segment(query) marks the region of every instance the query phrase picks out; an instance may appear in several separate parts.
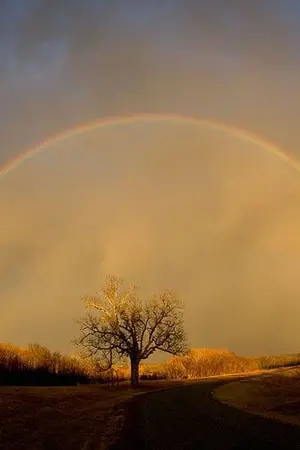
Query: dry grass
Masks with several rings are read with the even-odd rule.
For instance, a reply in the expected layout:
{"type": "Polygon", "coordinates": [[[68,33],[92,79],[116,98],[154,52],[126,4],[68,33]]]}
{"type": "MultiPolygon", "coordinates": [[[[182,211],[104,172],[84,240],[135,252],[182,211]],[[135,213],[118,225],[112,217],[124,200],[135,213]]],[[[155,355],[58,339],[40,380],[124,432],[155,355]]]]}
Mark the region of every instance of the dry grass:
{"type": "MultiPolygon", "coordinates": [[[[252,372],[256,370],[260,370],[260,364],[259,359],[240,357],[226,349],[219,349],[201,348],[199,349],[192,349],[188,351],[182,356],[171,357],[165,362],[161,364],[152,364],[142,363],[140,366],[140,375],[142,380],[161,380],[165,379],[174,380],[195,379],[228,374],[252,372]]],[[[116,366],[115,368],[120,378],[130,379],[130,370],[128,366],[116,366]]]]}
{"type": "Polygon", "coordinates": [[[106,449],[114,440],[117,436],[124,419],[124,411],[121,403],[137,395],[156,390],[172,388],[184,385],[188,383],[194,383],[194,380],[174,381],[158,380],[156,381],[143,381],[138,389],[133,391],[130,387],[128,382],[124,382],[117,386],[92,385],[60,387],[0,387],[0,446],[1,450],[50,450],[63,448],[65,450],[96,450],[106,449]]]}
{"type": "MultiPolygon", "coordinates": [[[[300,355],[289,355],[254,357],[242,357],[226,349],[199,348],[189,350],[185,355],[169,358],[165,363],[158,365],[141,364],[141,376],[145,379],[194,379],[212,376],[237,373],[247,373],[255,371],[268,370],[276,368],[295,366],[300,365],[300,355]]],[[[129,368],[127,371],[121,373],[125,378],[129,377],[129,368]]]]}
{"type": "Polygon", "coordinates": [[[216,397],[223,402],[247,411],[288,423],[300,425],[300,371],[298,367],[294,369],[286,369],[270,374],[266,374],[255,379],[248,379],[237,382],[230,383],[219,388],[215,392],[216,397]]]}
{"type": "MultiPolygon", "coordinates": [[[[150,390],[173,387],[196,379],[227,374],[242,373],[246,375],[263,367],[267,368],[295,364],[299,356],[252,358],[242,358],[225,349],[194,349],[187,352],[184,356],[171,358],[163,364],[141,364],[140,373],[142,381],[152,379],[161,381],[143,381],[140,388],[134,392],[130,389],[128,381],[118,385],[86,385],[63,387],[0,387],[0,450],[31,450],[63,448],[67,450],[71,449],[90,450],[104,448],[111,436],[116,436],[124,415],[119,403],[133,396],[150,390]]],[[[25,384],[26,376],[29,385],[36,379],[40,384],[64,381],[74,382],[78,381],[87,382],[94,379],[97,374],[95,366],[89,362],[56,353],[36,344],[23,349],[2,343],[0,347],[0,384],[25,384]]],[[[300,378],[298,371],[284,371],[276,376],[238,383],[231,383],[225,386],[226,390],[220,394],[224,400],[254,412],[260,409],[265,413],[292,415],[295,419],[300,403],[300,378]]],[[[114,366],[114,375],[121,379],[131,377],[128,366],[114,366]]],[[[111,375],[107,373],[107,382],[111,375]]]]}
{"type": "Polygon", "coordinates": [[[21,348],[8,344],[0,343],[0,385],[44,385],[75,384],[78,382],[86,382],[99,380],[100,376],[95,365],[88,361],[78,358],[63,355],[58,352],[52,352],[48,349],[38,344],[32,344],[25,348],[21,348]]]}
{"type": "Polygon", "coordinates": [[[158,382],[144,382],[138,390],[133,392],[128,383],[124,383],[118,387],[94,385],[74,387],[0,387],[0,420],[1,424],[0,439],[0,450],[36,450],[40,449],[49,450],[64,448],[64,450],[89,450],[106,448],[106,444],[115,435],[122,417],[122,409],[116,409],[116,405],[133,396],[155,389],[169,388],[181,384],[177,382],[156,381],[158,382]]]}
{"type": "MultiPolygon", "coordinates": [[[[0,385],[64,385],[108,380],[114,378],[121,380],[130,379],[130,370],[128,365],[115,365],[112,371],[102,372],[98,370],[97,366],[89,361],[78,358],[63,355],[58,352],[52,352],[48,349],[37,344],[30,345],[26,348],[21,348],[7,344],[0,344],[0,385]]],[[[226,349],[217,349],[201,348],[199,349],[191,349],[182,356],[173,357],[161,364],[149,364],[145,362],[141,364],[140,369],[141,379],[147,380],[168,379],[192,379],[218,375],[247,372],[258,370],[270,369],[276,367],[285,367],[300,364],[300,355],[269,356],[257,358],[241,357],[226,349]]]]}
{"type": "Polygon", "coordinates": [[[298,354],[294,354],[290,355],[268,356],[263,356],[256,359],[260,362],[259,363],[260,367],[262,370],[267,369],[279,368],[284,367],[289,367],[296,366],[300,365],[300,355],[298,354]]]}
{"type": "Polygon", "coordinates": [[[166,377],[171,379],[184,378],[201,378],[211,376],[238,373],[249,372],[260,369],[258,359],[240,357],[226,349],[212,349],[202,348],[189,350],[184,356],[172,358],[166,362],[165,369],[166,377]]]}

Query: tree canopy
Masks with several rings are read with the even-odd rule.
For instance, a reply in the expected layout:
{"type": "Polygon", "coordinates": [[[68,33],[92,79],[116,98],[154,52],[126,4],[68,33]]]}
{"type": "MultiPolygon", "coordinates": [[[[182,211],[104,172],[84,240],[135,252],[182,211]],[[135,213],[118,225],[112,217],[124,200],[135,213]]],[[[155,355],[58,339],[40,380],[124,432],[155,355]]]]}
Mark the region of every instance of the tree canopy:
{"type": "Polygon", "coordinates": [[[138,287],[134,284],[126,289],[122,289],[124,283],[122,279],[114,276],[108,276],[100,292],[95,296],[88,296],[84,297],[86,309],[86,314],[78,320],[80,327],[80,333],[75,342],[85,350],[86,356],[97,358],[105,363],[109,367],[118,359],[128,357],[131,363],[131,386],[136,386],[139,381],[139,362],[146,359],[158,350],[175,355],[183,352],[186,348],[186,335],[184,330],[183,311],[183,305],[174,292],[166,290],[143,301],[138,295],[138,287]]]}

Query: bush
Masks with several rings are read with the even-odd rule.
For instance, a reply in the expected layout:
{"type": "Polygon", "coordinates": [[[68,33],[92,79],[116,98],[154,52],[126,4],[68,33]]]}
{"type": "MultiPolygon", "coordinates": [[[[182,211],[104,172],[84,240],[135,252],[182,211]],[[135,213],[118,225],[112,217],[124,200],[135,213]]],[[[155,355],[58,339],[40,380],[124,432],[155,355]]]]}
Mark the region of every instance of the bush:
{"type": "Polygon", "coordinates": [[[26,348],[20,348],[7,344],[0,344],[0,385],[37,385],[41,386],[50,385],[69,385],[84,384],[97,381],[104,382],[102,378],[97,375],[93,367],[79,358],[63,356],[58,352],[52,352],[48,349],[38,344],[31,344],[26,348]]]}
{"type": "MultiPolygon", "coordinates": [[[[130,368],[126,365],[116,365],[111,370],[103,372],[92,361],[83,359],[79,357],[65,356],[58,352],[52,352],[48,349],[38,344],[31,344],[26,348],[21,348],[8,344],[0,344],[0,385],[34,385],[39,386],[62,385],[71,385],[93,383],[119,382],[130,378],[130,368]]],[[[245,372],[257,370],[295,366],[300,365],[300,355],[266,356],[255,358],[241,357],[226,349],[213,349],[202,348],[188,350],[183,356],[172,357],[162,364],[140,364],[140,380],[148,380],[201,378],[210,376],[245,372]]]]}
{"type": "Polygon", "coordinates": [[[167,378],[173,379],[196,378],[200,378],[217,375],[230,374],[242,372],[247,372],[259,369],[258,361],[255,359],[239,357],[234,353],[227,350],[219,349],[204,349],[194,349],[190,350],[183,356],[174,357],[168,360],[165,366],[165,370],[167,378]]]}
{"type": "Polygon", "coordinates": [[[294,355],[290,355],[272,356],[263,356],[259,358],[258,357],[259,362],[259,366],[262,370],[266,369],[270,369],[284,367],[291,367],[300,365],[300,357],[299,353],[294,355]]]}

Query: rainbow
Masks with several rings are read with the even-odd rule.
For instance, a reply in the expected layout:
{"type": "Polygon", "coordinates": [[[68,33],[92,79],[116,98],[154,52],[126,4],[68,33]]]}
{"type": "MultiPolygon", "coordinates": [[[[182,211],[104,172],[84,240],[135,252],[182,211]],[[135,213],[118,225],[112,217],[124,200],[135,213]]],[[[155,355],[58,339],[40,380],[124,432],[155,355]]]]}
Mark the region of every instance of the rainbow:
{"type": "Polygon", "coordinates": [[[157,121],[165,121],[179,123],[186,123],[207,126],[215,130],[223,132],[258,146],[267,151],[275,155],[295,168],[300,173],[300,162],[294,157],[275,144],[258,135],[241,128],[212,119],[176,114],[168,114],[146,113],[132,115],[108,117],[101,119],[78,125],[58,133],[39,143],[4,163],[0,168],[0,177],[2,177],[19,166],[28,159],[33,157],[43,151],[60,141],[72,138],[97,128],[142,122],[157,121]]]}

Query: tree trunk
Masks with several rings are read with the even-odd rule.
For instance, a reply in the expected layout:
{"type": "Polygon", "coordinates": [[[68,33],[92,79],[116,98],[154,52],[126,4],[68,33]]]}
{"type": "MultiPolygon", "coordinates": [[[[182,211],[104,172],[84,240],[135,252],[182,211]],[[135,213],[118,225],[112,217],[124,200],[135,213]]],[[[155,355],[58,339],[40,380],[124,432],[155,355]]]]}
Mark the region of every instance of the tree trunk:
{"type": "Polygon", "coordinates": [[[132,358],[131,359],[131,386],[134,388],[138,386],[139,382],[139,366],[140,362],[138,359],[132,358]]]}

